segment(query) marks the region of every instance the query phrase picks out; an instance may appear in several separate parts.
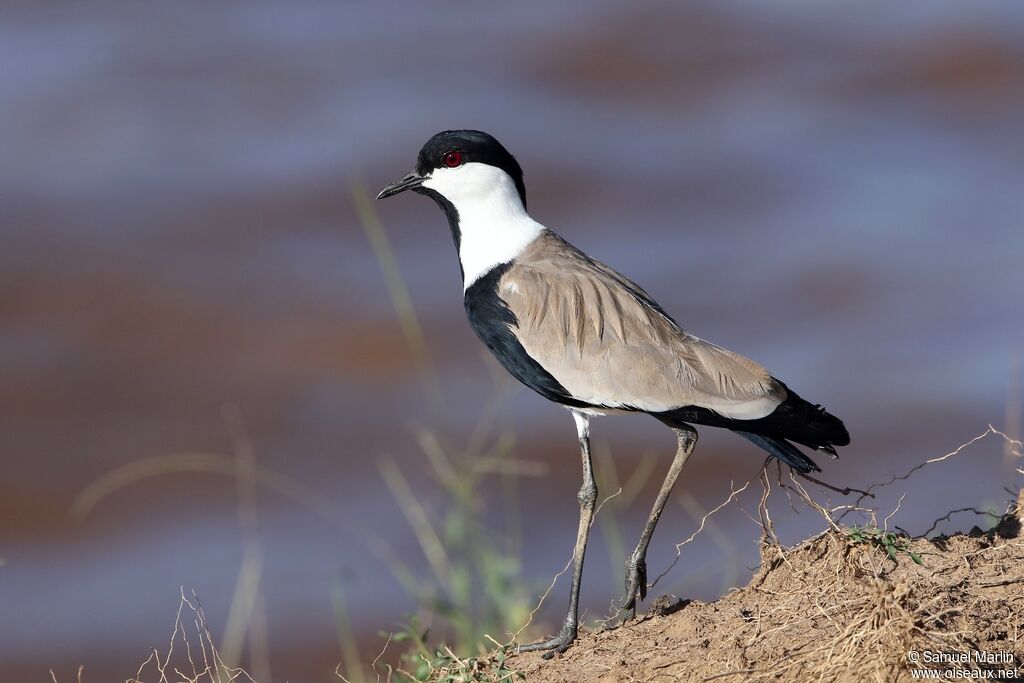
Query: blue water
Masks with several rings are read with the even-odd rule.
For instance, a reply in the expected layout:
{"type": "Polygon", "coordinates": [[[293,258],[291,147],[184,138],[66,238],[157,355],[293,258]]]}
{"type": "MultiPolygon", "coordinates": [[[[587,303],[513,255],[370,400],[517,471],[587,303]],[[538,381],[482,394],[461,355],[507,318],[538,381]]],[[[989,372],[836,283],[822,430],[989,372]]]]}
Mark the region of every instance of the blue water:
{"type": "MultiPolygon", "coordinates": [[[[532,214],[579,246],[638,280],[689,330],[759,360],[804,395],[845,418],[855,440],[839,463],[824,463],[830,481],[865,484],[952,449],[992,423],[1003,426],[1022,341],[1023,192],[1024,10],[1014,3],[930,3],[925,7],[864,8],[755,3],[572,3],[469,8],[419,3],[94,3],[11,3],[0,11],[0,416],[0,663],[27,680],[85,663],[93,681],[129,676],[148,649],[168,639],[180,585],[198,589],[213,623],[223,625],[242,552],[230,480],[188,474],[149,480],[111,495],[82,523],[67,514],[74,495],[106,471],[151,455],[231,450],[220,408],[239,403],[260,461],[334,501],[347,522],[389,541],[416,570],[426,567],[374,464],[390,454],[432,498],[409,425],[437,422],[422,395],[377,263],[351,205],[353,182],[373,190],[408,171],[423,140],[444,127],[480,127],[497,135],[523,162],[532,214]]],[[[377,649],[376,632],[415,607],[357,534],[277,494],[260,493],[260,535],[268,559],[264,579],[276,679],[323,680],[337,661],[329,588],[339,570],[354,577],[351,600],[369,652],[377,649]]],[[[465,440],[493,386],[488,363],[463,318],[456,261],[443,217],[424,199],[403,196],[378,206],[419,314],[447,406],[447,434],[465,440]]],[[[517,457],[545,460],[552,476],[531,485],[525,500],[526,572],[542,582],[563,565],[575,527],[576,457],[572,430],[563,412],[522,391],[501,414],[517,432],[517,457]]],[[[919,532],[948,508],[997,501],[1012,469],[991,440],[944,469],[916,481],[899,523],[919,532]]],[[[681,485],[708,508],[757,472],[760,457],[731,436],[707,434],[681,485]]],[[[650,420],[617,418],[597,422],[593,431],[630,469],[644,450],[668,455],[672,440],[650,420]]],[[[707,542],[691,546],[665,586],[710,599],[722,589],[716,576],[685,580],[722,552],[707,542]]],[[[618,587],[599,537],[584,589],[587,607],[600,613],[618,587]]],[[[659,529],[649,564],[664,567],[694,523],[676,507],[659,529]]],[[[754,564],[756,529],[733,510],[719,522],[754,564]]],[[[779,519],[792,541],[817,524],[805,515],[779,519]]],[[[631,507],[625,531],[638,529],[652,492],[631,507]]],[[[561,593],[545,618],[557,621],[561,593]]]]}

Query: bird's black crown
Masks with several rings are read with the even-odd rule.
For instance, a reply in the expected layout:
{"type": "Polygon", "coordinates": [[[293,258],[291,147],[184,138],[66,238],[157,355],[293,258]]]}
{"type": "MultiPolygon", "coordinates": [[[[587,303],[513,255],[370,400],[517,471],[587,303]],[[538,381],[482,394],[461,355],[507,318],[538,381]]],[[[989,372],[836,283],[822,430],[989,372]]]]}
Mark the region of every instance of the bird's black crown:
{"type": "Polygon", "coordinates": [[[490,165],[504,170],[513,180],[525,208],[526,195],[522,169],[514,157],[492,136],[485,132],[474,130],[451,130],[441,132],[431,137],[419,152],[415,172],[422,177],[443,166],[443,157],[450,152],[461,152],[464,163],[476,162],[490,165]]]}

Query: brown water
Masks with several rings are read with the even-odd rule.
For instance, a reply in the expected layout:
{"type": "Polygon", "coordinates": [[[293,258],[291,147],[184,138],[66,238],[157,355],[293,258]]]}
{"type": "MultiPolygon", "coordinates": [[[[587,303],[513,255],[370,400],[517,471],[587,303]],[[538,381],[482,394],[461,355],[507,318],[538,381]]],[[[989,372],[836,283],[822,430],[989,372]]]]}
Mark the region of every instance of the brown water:
{"type": "MultiPolygon", "coordinates": [[[[333,500],[356,529],[367,521],[417,567],[425,567],[374,463],[388,453],[421,482],[423,465],[408,425],[432,421],[377,264],[349,198],[355,178],[375,188],[407,172],[421,143],[440,128],[479,127],[496,134],[524,164],[532,214],[587,251],[637,279],[688,329],[763,362],[803,395],[844,418],[855,440],[838,463],[823,462],[828,480],[855,485],[882,479],[1005,421],[1013,357],[1022,350],[1024,11],[1014,3],[928,3],[927,8],[835,8],[731,2],[692,5],[589,3],[458,8],[431,4],[309,3],[14,3],[0,11],[0,550],[0,680],[46,680],[50,666],[66,681],[82,662],[91,681],[124,679],[150,647],[167,641],[181,584],[198,590],[215,625],[224,623],[242,551],[232,481],[184,473],[149,479],[110,495],[81,523],[68,514],[76,493],[110,469],[154,455],[232,450],[221,408],[239,405],[259,461],[333,500]]],[[[286,497],[261,491],[259,526],[275,680],[326,680],[338,659],[329,589],[339,570],[353,576],[351,598],[370,651],[378,646],[375,633],[415,607],[358,538],[286,497]]],[[[442,215],[423,198],[401,197],[379,206],[425,330],[451,420],[446,433],[465,439],[494,389],[482,350],[463,319],[456,261],[442,215]]],[[[531,483],[525,496],[526,572],[543,580],[563,565],[576,526],[577,453],[565,412],[522,390],[504,413],[518,435],[517,456],[546,461],[553,476],[531,483]]],[[[916,483],[896,523],[918,533],[948,508],[997,502],[1012,470],[991,440],[916,483]]],[[[708,509],[757,472],[762,458],[740,439],[707,433],[680,486],[708,509]]],[[[650,419],[611,418],[594,424],[595,441],[609,445],[627,471],[644,450],[670,455],[671,438],[650,419]]],[[[720,591],[720,576],[687,577],[721,559],[713,542],[691,546],[665,587],[706,599],[720,591]]],[[[585,603],[599,613],[617,588],[599,536],[585,582],[585,603]]],[[[677,507],[662,522],[648,564],[663,568],[694,523],[677,507]]],[[[756,529],[735,509],[718,521],[753,563],[756,529]]],[[[792,539],[818,522],[790,515],[779,522],[792,539]]],[[[634,505],[626,529],[638,529],[652,493],[634,505]]],[[[548,617],[563,609],[560,592],[548,617]]]]}

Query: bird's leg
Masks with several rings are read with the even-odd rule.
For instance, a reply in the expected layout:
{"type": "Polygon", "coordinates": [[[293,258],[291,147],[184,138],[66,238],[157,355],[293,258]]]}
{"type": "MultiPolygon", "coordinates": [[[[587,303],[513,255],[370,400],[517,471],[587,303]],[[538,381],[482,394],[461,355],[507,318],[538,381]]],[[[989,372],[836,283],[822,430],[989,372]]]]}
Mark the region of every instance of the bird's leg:
{"type": "Polygon", "coordinates": [[[593,476],[589,438],[589,417],[585,414],[572,411],[577,427],[583,467],[583,483],[578,495],[580,510],[580,519],[573,557],[574,565],[569,605],[563,626],[557,635],[549,640],[518,647],[519,652],[550,650],[543,657],[550,658],[555,651],[561,653],[567,650],[578,635],[578,617],[579,595],[582,571],[588,536],[593,517],[597,495],[597,487],[593,476]]]}
{"type": "Polygon", "coordinates": [[[672,489],[681,470],[694,449],[697,441],[697,432],[691,426],[673,427],[677,437],[677,450],[672,463],[662,485],[636,548],[627,559],[625,567],[625,580],[626,590],[621,609],[626,612],[626,620],[635,616],[637,599],[642,600],[646,597],[647,589],[646,554],[649,543],[672,489]]]}

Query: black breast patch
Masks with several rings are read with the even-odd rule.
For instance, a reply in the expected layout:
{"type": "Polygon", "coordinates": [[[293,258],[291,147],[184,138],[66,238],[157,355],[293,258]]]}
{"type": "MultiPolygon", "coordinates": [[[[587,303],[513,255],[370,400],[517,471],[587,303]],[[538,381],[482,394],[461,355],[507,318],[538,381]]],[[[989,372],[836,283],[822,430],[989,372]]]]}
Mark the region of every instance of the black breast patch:
{"type": "Polygon", "coordinates": [[[504,264],[494,268],[476,281],[466,290],[464,302],[469,322],[478,336],[507,371],[524,384],[549,400],[572,407],[590,407],[587,403],[579,401],[572,397],[564,387],[534,359],[529,356],[512,331],[518,326],[517,318],[497,292],[498,283],[512,264],[504,264]]]}

